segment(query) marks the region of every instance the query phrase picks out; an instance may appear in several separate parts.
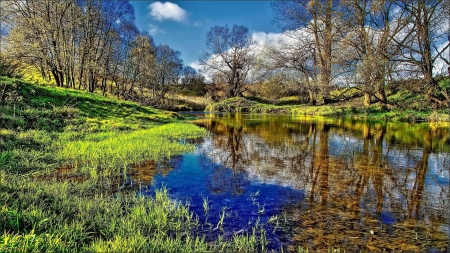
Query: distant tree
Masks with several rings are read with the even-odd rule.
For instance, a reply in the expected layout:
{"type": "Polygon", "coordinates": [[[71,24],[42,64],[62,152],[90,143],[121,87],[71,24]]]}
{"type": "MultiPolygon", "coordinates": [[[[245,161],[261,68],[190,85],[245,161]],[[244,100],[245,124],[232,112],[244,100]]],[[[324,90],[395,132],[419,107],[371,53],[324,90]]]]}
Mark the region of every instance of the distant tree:
{"type": "Polygon", "coordinates": [[[126,79],[128,82],[128,90],[126,94],[125,93],[126,97],[133,100],[137,100],[136,92],[135,88],[140,91],[141,97],[145,97],[145,91],[152,89],[152,81],[156,75],[155,71],[156,67],[156,48],[153,39],[147,34],[141,34],[135,38],[130,49],[128,58],[125,67],[126,79]]]}
{"type": "Polygon", "coordinates": [[[197,72],[195,69],[189,66],[187,66],[183,68],[181,81],[181,88],[184,89],[184,88],[188,90],[192,91],[199,95],[204,95],[206,92],[206,88],[205,77],[197,72]]]}
{"type": "Polygon", "coordinates": [[[244,84],[246,81],[250,70],[254,67],[255,61],[255,57],[253,51],[255,44],[247,28],[243,26],[234,25],[231,29],[227,26],[214,26],[206,33],[206,42],[207,50],[204,55],[200,60],[200,64],[205,72],[213,76],[221,75],[226,81],[228,88],[226,96],[229,97],[241,96],[244,91],[244,84]]]}
{"type": "Polygon", "coordinates": [[[178,89],[179,87],[178,81],[179,81],[183,67],[183,63],[180,52],[172,49],[168,45],[163,44],[156,47],[155,58],[156,62],[155,69],[155,74],[153,83],[152,88],[152,94],[158,103],[165,99],[166,93],[172,89],[178,89]]]}
{"type": "Polygon", "coordinates": [[[275,78],[281,86],[282,84],[281,77],[286,76],[290,77],[295,76],[300,87],[299,88],[307,90],[309,94],[309,101],[312,106],[316,104],[317,95],[320,91],[318,71],[316,67],[316,61],[313,38],[307,34],[298,31],[296,32],[285,32],[285,38],[273,43],[268,44],[263,51],[263,58],[260,64],[266,71],[275,72],[276,78],[275,78]],[[285,74],[280,75],[280,71],[288,73],[294,71],[298,73],[297,75],[283,75],[285,74]]]}
{"type": "Polygon", "coordinates": [[[282,68],[271,72],[267,79],[261,82],[256,85],[257,89],[255,93],[261,96],[270,100],[274,103],[278,103],[280,99],[287,96],[291,96],[298,95],[302,96],[306,90],[304,83],[304,77],[302,73],[294,69],[282,68]]]}
{"type": "MultiPolygon", "coordinates": [[[[129,22],[121,21],[120,24],[120,41],[116,40],[113,46],[115,46],[115,50],[112,52],[107,69],[108,76],[111,80],[110,85],[110,93],[116,95],[118,99],[122,97],[126,94],[128,81],[129,81],[128,76],[132,68],[137,67],[133,65],[131,50],[136,45],[134,43],[137,37],[140,35],[138,30],[133,22],[129,22]]],[[[153,40],[149,37],[151,40],[150,44],[154,47],[153,40]]]]}

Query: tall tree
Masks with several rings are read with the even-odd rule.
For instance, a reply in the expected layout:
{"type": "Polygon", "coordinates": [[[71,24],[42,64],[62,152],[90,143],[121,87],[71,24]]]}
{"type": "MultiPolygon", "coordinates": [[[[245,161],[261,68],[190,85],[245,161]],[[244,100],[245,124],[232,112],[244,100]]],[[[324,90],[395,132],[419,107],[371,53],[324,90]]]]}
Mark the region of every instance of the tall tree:
{"type": "Polygon", "coordinates": [[[78,81],[78,88],[82,87],[93,93],[97,87],[97,83],[101,80],[101,87],[104,94],[108,77],[113,68],[113,58],[117,55],[115,51],[120,50],[123,36],[123,24],[134,27],[134,10],[127,0],[109,1],[95,0],[70,0],[66,1],[54,0],[37,1],[27,0],[12,0],[3,6],[7,6],[8,13],[2,16],[2,23],[5,19],[11,29],[7,37],[10,50],[17,58],[39,68],[44,78],[49,70],[58,86],[66,86],[75,88],[75,82],[78,81]]]}
{"type": "Polygon", "coordinates": [[[388,103],[385,91],[385,84],[388,79],[392,79],[392,75],[394,70],[392,60],[399,54],[403,47],[403,43],[409,38],[401,34],[409,24],[405,19],[404,12],[394,11],[398,7],[395,0],[381,0],[377,1],[363,0],[341,0],[342,10],[340,36],[340,40],[338,48],[340,53],[337,57],[345,69],[346,67],[353,77],[352,83],[357,84],[361,87],[365,95],[365,105],[370,105],[372,98],[382,103],[388,103]],[[395,40],[396,40],[402,43],[396,43],[395,40]]]}
{"type": "Polygon", "coordinates": [[[226,80],[228,87],[227,96],[230,97],[241,96],[244,89],[244,84],[246,81],[250,70],[254,67],[255,61],[255,57],[252,51],[255,45],[247,28],[243,26],[234,25],[231,29],[227,26],[214,26],[206,33],[206,42],[207,50],[204,55],[200,60],[200,64],[203,68],[204,71],[212,75],[222,75],[226,80]]]}
{"type": "Polygon", "coordinates": [[[406,65],[410,65],[413,72],[419,78],[423,79],[423,87],[429,100],[447,108],[450,104],[450,95],[444,90],[439,87],[435,78],[436,65],[436,61],[441,58],[447,66],[447,70],[450,66],[450,61],[443,55],[450,50],[450,39],[448,24],[448,1],[440,0],[415,0],[413,1],[402,1],[399,5],[402,11],[406,12],[409,16],[411,25],[408,26],[404,33],[408,34],[411,39],[406,43],[399,41],[396,42],[403,45],[405,49],[399,60],[406,65]]]}
{"type": "Polygon", "coordinates": [[[300,75],[301,80],[296,80],[303,88],[307,90],[309,94],[309,101],[312,106],[316,104],[317,95],[319,92],[317,64],[315,55],[314,38],[307,33],[298,30],[293,32],[285,32],[286,36],[278,41],[268,44],[263,51],[263,58],[261,64],[266,71],[281,71],[285,70],[292,71],[297,71],[300,75]]]}
{"type": "Polygon", "coordinates": [[[141,91],[141,96],[145,96],[144,91],[151,89],[151,81],[155,76],[155,58],[156,50],[153,39],[147,34],[143,34],[135,38],[132,48],[131,48],[129,57],[130,63],[126,70],[128,73],[126,77],[129,81],[129,86],[127,94],[127,98],[136,99],[136,93],[135,88],[141,91]]]}
{"type": "Polygon", "coordinates": [[[121,24],[134,22],[134,10],[127,0],[110,1],[102,0],[80,0],[78,3],[82,11],[82,18],[80,30],[81,32],[79,50],[80,59],[79,62],[79,85],[87,86],[88,91],[93,92],[96,88],[98,82],[107,71],[104,70],[105,66],[105,62],[108,63],[109,58],[113,56],[112,43],[113,45],[115,40],[119,40],[121,35],[121,24]]]}
{"type": "Polygon", "coordinates": [[[183,63],[180,52],[172,49],[168,45],[163,44],[156,47],[156,60],[155,77],[152,90],[154,96],[157,100],[158,103],[165,99],[166,93],[171,89],[175,89],[179,86],[178,82],[180,78],[183,67],[183,63]]]}
{"type": "Polygon", "coordinates": [[[49,68],[56,82],[57,86],[61,87],[64,85],[65,75],[68,71],[67,61],[72,41],[68,35],[73,29],[69,14],[74,13],[76,6],[74,0],[68,1],[54,1],[50,0],[42,1],[38,1],[24,0],[26,1],[13,0],[11,3],[11,9],[13,13],[11,17],[11,23],[12,29],[8,38],[8,43],[17,56],[31,64],[38,66],[41,70],[41,74],[45,75],[45,70],[49,68]]]}
{"type": "Polygon", "coordinates": [[[335,23],[337,12],[338,0],[278,0],[272,3],[272,8],[275,14],[274,22],[278,24],[284,31],[291,30],[297,30],[301,28],[307,29],[314,36],[314,49],[317,60],[315,66],[318,71],[318,77],[322,95],[324,98],[324,103],[328,103],[330,99],[329,93],[332,79],[332,69],[333,57],[332,59],[333,42],[335,34],[335,23]]]}

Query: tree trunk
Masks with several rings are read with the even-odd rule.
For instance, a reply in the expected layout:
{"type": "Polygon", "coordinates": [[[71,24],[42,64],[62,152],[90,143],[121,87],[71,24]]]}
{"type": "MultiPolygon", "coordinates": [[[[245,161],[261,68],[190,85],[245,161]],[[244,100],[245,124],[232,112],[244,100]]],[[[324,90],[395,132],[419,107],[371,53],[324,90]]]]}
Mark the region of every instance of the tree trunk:
{"type": "Polygon", "coordinates": [[[370,93],[366,92],[365,91],[364,98],[364,105],[367,106],[371,105],[371,98],[370,93]]]}
{"type": "Polygon", "coordinates": [[[310,105],[314,105],[312,106],[316,105],[316,101],[314,92],[311,90],[309,90],[309,101],[310,105]]]}
{"type": "Polygon", "coordinates": [[[382,104],[387,104],[387,98],[384,87],[380,87],[377,93],[379,100],[382,104]]]}
{"type": "Polygon", "coordinates": [[[64,80],[63,73],[57,70],[53,70],[51,71],[56,83],[57,87],[62,87],[64,84],[64,80]]]}

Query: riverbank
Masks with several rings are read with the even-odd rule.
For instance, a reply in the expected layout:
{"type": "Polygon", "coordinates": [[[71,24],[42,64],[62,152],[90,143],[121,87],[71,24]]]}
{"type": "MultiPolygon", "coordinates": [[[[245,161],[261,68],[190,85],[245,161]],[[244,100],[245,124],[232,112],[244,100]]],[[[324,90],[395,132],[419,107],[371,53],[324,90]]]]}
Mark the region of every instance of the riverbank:
{"type": "Polygon", "coordinates": [[[296,115],[336,117],[349,117],[357,119],[363,119],[383,121],[404,122],[450,122],[450,108],[435,110],[430,107],[425,98],[419,95],[415,95],[404,93],[389,97],[393,104],[387,105],[374,104],[369,106],[363,106],[361,100],[355,99],[333,103],[328,105],[319,105],[315,106],[304,104],[275,105],[241,97],[231,98],[217,103],[209,104],[204,111],[217,112],[239,112],[262,113],[280,113],[296,115]]]}
{"type": "MultiPolygon", "coordinates": [[[[263,228],[255,227],[253,231],[236,234],[227,240],[207,241],[197,233],[203,226],[189,209],[189,203],[175,201],[170,198],[170,189],[156,189],[154,197],[142,197],[139,193],[139,179],[131,182],[129,177],[141,177],[150,182],[153,171],[135,172],[134,168],[142,164],[154,163],[153,170],[158,170],[160,164],[174,156],[194,150],[194,146],[185,140],[198,138],[208,134],[205,129],[184,122],[184,117],[178,114],[78,91],[28,83],[22,80],[0,77],[0,197],[2,204],[0,211],[0,252],[122,252],[126,251],[147,252],[218,252],[259,251],[264,250],[266,244],[263,228]]],[[[222,224],[215,224],[219,230],[222,224]]]]}

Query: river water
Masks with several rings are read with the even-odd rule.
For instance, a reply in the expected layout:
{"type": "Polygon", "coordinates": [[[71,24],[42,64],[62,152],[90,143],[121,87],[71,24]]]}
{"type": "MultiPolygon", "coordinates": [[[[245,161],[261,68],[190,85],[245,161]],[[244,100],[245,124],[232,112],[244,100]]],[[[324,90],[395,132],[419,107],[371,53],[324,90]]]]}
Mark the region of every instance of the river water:
{"type": "Polygon", "coordinates": [[[264,228],[268,250],[282,251],[296,251],[300,248],[322,252],[337,249],[353,252],[363,251],[448,252],[450,241],[450,124],[415,124],[358,121],[349,119],[332,119],[300,116],[248,114],[208,114],[200,113],[194,123],[209,130],[210,136],[193,141],[197,147],[195,153],[185,154],[160,164],[151,162],[135,166],[131,179],[146,186],[140,192],[146,195],[153,195],[155,189],[166,187],[172,198],[189,204],[190,209],[198,216],[202,228],[197,232],[209,241],[221,237],[225,240],[231,239],[234,234],[252,233],[252,227],[264,228]]]}

